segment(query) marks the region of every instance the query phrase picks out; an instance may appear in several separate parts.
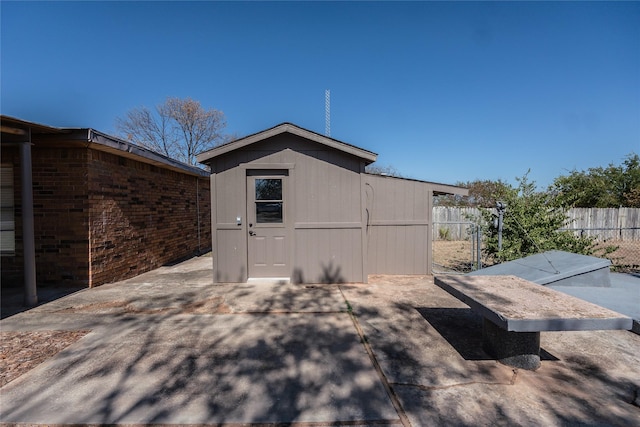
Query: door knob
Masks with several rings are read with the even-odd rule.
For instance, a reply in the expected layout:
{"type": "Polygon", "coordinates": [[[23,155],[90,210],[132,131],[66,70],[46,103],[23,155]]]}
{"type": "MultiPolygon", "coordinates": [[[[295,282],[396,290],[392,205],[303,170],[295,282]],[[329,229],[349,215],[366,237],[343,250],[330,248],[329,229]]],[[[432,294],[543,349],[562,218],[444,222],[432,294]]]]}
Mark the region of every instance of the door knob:
{"type": "Polygon", "coordinates": [[[255,236],[255,232],[253,231],[249,231],[249,235],[251,236],[255,236]]]}

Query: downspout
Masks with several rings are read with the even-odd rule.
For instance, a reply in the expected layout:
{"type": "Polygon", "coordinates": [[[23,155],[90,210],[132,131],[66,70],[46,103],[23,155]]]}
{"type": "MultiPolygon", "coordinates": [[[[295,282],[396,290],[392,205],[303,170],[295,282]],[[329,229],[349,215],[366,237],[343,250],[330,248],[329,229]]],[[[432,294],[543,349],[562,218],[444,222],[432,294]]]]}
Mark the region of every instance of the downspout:
{"type": "Polygon", "coordinates": [[[91,153],[90,148],[94,137],[92,129],[88,129],[87,140],[85,147],[87,158],[87,163],[85,173],[86,180],[87,202],[86,206],[88,210],[87,226],[88,248],[88,284],[89,288],[93,288],[93,258],[94,254],[93,249],[93,235],[92,226],[94,218],[92,214],[93,209],[88,208],[92,205],[91,193],[91,178],[89,175],[90,165],[91,161],[90,156],[91,153]]]}
{"type": "Polygon", "coordinates": [[[32,160],[31,155],[31,128],[28,129],[28,140],[24,142],[20,145],[21,177],[21,196],[23,255],[24,273],[24,305],[30,307],[38,304],[36,281],[35,246],[33,206],[32,160]]]}

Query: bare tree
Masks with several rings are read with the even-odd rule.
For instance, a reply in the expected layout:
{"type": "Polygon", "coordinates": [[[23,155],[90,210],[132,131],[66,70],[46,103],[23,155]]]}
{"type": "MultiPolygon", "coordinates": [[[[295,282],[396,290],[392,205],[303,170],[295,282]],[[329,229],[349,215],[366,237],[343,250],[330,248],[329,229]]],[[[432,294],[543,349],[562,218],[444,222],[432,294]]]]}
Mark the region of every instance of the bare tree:
{"type": "Polygon", "coordinates": [[[224,112],[213,109],[205,110],[198,101],[187,98],[182,98],[169,97],[153,111],[144,106],[132,109],[124,117],[116,119],[116,128],[120,136],[135,143],[167,156],[184,162],[191,165],[196,165],[197,161],[195,156],[199,153],[226,141],[226,137],[223,133],[226,123],[224,112]]]}
{"type": "Polygon", "coordinates": [[[403,176],[394,166],[390,165],[379,165],[374,163],[370,165],[366,166],[365,171],[370,174],[371,174],[396,177],[403,178],[403,176]]]}

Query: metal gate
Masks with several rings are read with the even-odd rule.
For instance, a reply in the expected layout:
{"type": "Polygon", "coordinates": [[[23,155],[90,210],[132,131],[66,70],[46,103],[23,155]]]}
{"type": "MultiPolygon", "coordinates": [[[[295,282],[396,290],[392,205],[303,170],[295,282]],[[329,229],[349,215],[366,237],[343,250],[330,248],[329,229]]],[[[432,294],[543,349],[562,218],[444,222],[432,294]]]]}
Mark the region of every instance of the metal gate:
{"type": "Polygon", "coordinates": [[[435,274],[462,274],[482,268],[482,251],[483,245],[481,228],[477,224],[467,221],[453,221],[449,222],[434,222],[432,233],[432,272],[435,274]]]}

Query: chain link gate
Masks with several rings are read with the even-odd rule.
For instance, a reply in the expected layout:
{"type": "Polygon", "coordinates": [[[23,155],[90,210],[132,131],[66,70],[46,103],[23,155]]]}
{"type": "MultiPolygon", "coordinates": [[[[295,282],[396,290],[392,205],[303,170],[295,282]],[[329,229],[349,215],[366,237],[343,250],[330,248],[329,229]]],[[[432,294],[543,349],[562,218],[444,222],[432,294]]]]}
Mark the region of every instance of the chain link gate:
{"type": "Polygon", "coordinates": [[[442,222],[434,222],[432,232],[432,272],[435,274],[464,274],[482,268],[482,256],[483,242],[481,228],[476,223],[468,221],[446,221],[442,222]]]}

